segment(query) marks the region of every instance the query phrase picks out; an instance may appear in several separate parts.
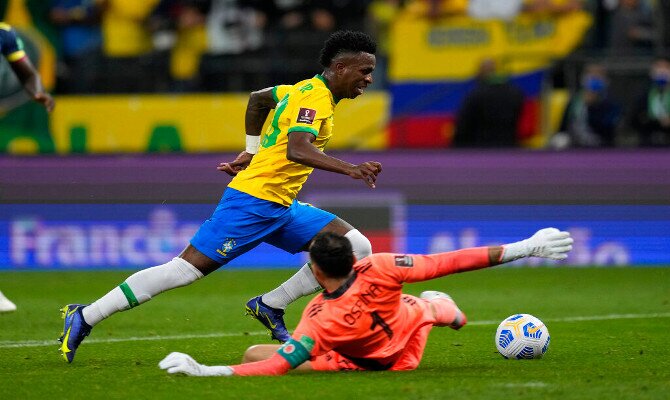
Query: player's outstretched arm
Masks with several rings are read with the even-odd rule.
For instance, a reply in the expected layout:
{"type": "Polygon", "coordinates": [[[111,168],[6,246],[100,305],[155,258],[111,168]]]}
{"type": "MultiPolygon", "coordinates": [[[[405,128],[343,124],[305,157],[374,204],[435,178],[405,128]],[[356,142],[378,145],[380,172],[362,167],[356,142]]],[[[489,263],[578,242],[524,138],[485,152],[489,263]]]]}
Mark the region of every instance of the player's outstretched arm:
{"type": "Polygon", "coordinates": [[[311,365],[304,366],[310,359],[310,354],[314,345],[314,341],[304,335],[299,339],[292,338],[279,347],[263,345],[259,346],[252,346],[245,354],[245,358],[242,364],[230,366],[207,366],[199,363],[187,354],[176,352],[171,353],[159,362],[159,367],[171,374],[183,374],[191,376],[236,376],[282,375],[296,368],[311,370],[311,365]]]}
{"type": "Polygon", "coordinates": [[[312,144],[315,139],[314,135],[308,132],[294,131],[289,134],[287,150],[287,159],[311,167],[323,170],[347,175],[355,179],[363,180],[369,187],[374,188],[376,187],[375,183],[378,175],[382,169],[381,163],[373,161],[364,162],[358,165],[352,164],[328,155],[324,153],[312,144]]]}
{"type": "Polygon", "coordinates": [[[567,254],[572,248],[573,240],[568,232],[562,232],[554,228],[546,228],[540,230],[529,238],[521,241],[500,246],[494,246],[470,248],[449,252],[429,255],[409,255],[401,257],[392,254],[388,257],[394,257],[395,266],[401,266],[397,270],[401,275],[398,281],[405,282],[414,282],[423,281],[455,273],[475,270],[509,262],[518,259],[528,257],[539,257],[557,260],[563,260],[567,258],[567,254]],[[411,263],[412,268],[402,268],[410,265],[411,263]]]}
{"type": "Polygon", "coordinates": [[[216,376],[260,376],[282,375],[296,367],[291,362],[277,352],[273,353],[270,358],[259,361],[230,366],[208,366],[199,363],[190,356],[186,354],[177,352],[173,352],[159,362],[159,367],[171,374],[182,374],[190,376],[199,376],[203,377],[216,376]]]}

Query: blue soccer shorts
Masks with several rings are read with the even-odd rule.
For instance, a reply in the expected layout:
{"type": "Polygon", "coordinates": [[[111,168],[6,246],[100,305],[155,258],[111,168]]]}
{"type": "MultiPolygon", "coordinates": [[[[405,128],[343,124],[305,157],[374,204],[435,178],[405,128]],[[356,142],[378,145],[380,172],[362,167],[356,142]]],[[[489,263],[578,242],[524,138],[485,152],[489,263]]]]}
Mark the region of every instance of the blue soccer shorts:
{"type": "Polygon", "coordinates": [[[336,217],[335,215],[305,203],[294,200],[290,207],[255,197],[231,188],[227,188],[212,216],[203,223],[191,240],[191,245],[210,258],[224,265],[263,242],[267,243],[293,254],[300,252],[311,239],[336,217]]]}

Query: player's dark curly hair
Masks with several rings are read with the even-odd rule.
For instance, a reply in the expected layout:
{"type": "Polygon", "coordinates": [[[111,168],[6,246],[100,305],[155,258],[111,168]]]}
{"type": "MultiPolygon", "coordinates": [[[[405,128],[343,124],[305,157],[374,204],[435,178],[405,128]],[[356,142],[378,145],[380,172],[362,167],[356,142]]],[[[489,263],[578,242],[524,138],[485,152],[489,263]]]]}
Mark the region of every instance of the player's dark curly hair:
{"type": "Polygon", "coordinates": [[[325,68],[329,67],[333,59],[338,55],[345,52],[352,52],[354,53],[363,52],[371,54],[375,54],[377,46],[373,39],[368,35],[362,32],[345,30],[347,31],[336,31],[325,41],[324,46],[321,50],[319,61],[321,65],[325,68]]]}
{"type": "Polygon", "coordinates": [[[351,270],[354,263],[354,257],[351,243],[346,237],[330,232],[325,232],[316,235],[309,249],[310,257],[328,277],[335,278],[339,278],[347,276],[351,270]]]}

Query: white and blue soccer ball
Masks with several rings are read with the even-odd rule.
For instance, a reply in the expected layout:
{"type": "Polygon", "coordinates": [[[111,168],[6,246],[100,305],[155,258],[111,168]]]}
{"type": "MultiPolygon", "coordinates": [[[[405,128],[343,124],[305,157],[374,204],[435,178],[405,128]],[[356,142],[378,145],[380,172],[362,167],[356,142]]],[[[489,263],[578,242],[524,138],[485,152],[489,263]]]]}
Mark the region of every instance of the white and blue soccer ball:
{"type": "Polygon", "coordinates": [[[502,356],[508,359],[528,359],[541,358],[547,351],[550,341],[549,331],[543,322],[537,318],[529,314],[516,314],[507,318],[500,323],[496,332],[495,339],[496,348],[502,356]]]}

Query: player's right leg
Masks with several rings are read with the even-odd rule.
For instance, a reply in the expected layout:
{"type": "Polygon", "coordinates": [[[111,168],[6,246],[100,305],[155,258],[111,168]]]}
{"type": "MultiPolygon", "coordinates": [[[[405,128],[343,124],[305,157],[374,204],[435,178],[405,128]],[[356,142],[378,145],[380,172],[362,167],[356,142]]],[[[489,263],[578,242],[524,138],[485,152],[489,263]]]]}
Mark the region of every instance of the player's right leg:
{"type": "Polygon", "coordinates": [[[164,264],[139,271],[129,277],[123,282],[105,295],[88,306],[80,304],[68,304],[61,309],[64,322],[63,334],[59,339],[62,343],[60,349],[64,359],[71,363],[80,344],[96,324],[118,312],[128,310],[148,301],[155,296],[167,290],[188,285],[206,274],[215,270],[220,264],[210,259],[189,245],[181,255],[164,264]]]}
{"type": "MultiPolygon", "coordinates": [[[[371,254],[371,245],[369,240],[351,225],[333,214],[304,203],[296,202],[291,207],[292,218],[289,223],[266,239],[268,243],[292,253],[296,253],[307,249],[314,236],[321,232],[333,232],[343,235],[350,240],[356,258],[361,259],[371,254]]],[[[313,276],[309,263],[305,263],[295,274],[276,288],[264,294],[255,297],[249,300],[246,305],[246,312],[258,320],[270,330],[272,338],[284,343],[291,338],[285,324],[283,318],[285,308],[291,303],[301,297],[312,294],[322,288],[313,276]]]]}
{"type": "Polygon", "coordinates": [[[425,291],[420,294],[420,298],[429,301],[433,315],[436,321],[433,325],[440,327],[447,326],[453,329],[457,330],[464,326],[467,322],[467,317],[458,307],[451,297],[445,293],[437,291],[425,291]]]}
{"type": "Polygon", "coordinates": [[[253,207],[253,198],[240,192],[227,189],[211,218],[205,221],[182,253],[167,263],[137,272],[99,299],[88,306],[73,304],[63,307],[64,329],[60,339],[62,355],[66,361],[72,362],[76,351],[93,326],[117,312],[133,308],[168,290],[187,285],[208,274],[257,245],[263,236],[274,230],[272,218],[286,214],[287,207],[269,211],[269,216],[256,224],[247,224],[255,226],[265,224],[260,232],[248,232],[243,230],[250,217],[247,210],[251,209],[251,215],[255,216],[258,210],[253,207]]]}

